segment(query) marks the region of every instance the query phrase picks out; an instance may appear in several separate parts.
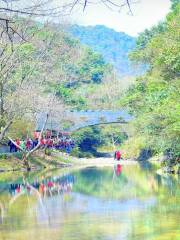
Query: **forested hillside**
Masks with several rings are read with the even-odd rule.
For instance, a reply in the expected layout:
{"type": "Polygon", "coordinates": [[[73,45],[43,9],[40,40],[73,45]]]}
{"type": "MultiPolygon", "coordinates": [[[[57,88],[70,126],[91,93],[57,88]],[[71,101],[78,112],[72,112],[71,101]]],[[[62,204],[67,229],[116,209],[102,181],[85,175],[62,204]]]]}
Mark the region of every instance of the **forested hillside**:
{"type": "Polygon", "coordinates": [[[173,165],[178,162],[180,157],[180,103],[179,99],[180,93],[180,32],[179,24],[180,20],[180,5],[179,1],[172,1],[173,3],[171,11],[167,16],[166,21],[153,28],[142,33],[139,36],[135,50],[130,55],[132,61],[148,64],[150,67],[149,71],[144,75],[136,79],[136,83],[129,89],[125,98],[121,103],[136,117],[132,124],[133,130],[129,139],[125,144],[124,149],[127,155],[137,157],[147,153],[150,155],[162,154],[166,155],[173,165]]]}
{"type": "Polygon", "coordinates": [[[112,29],[106,27],[102,25],[90,26],[84,27],[86,26],[72,25],[69,31],[75,37],[79,39],[82,44],[85,44],[90,47],[97,52],[102,54],[106,62],[113,64],[113,65],[121,77],[122,76],[131,76],[137,74],[139,71],[132,66],[128,58],[128,53],[134,49],[136,40],[135,38],[121,32],[117,32],[112,29]]]}
{"type": "Polygon", "coordinates": [[[34,128],[32,124],[36,121],[36,117],[39,112],[46,112],[57,117],[61,123],[62,121],[63,112],[67,109],[85,109],[87,106],[87,101],[84,96],[76,92],[81,86],[96,85],[97,87],[107,78],[111,77],[112,67],[106,63],[100,54],[94,52],[90,49],[81,45],[78,41],[73,39],[66,33],[61,26],[58,32],[52,25],[44,25],[30,20],[20,19],[16,19],[15,26],[17,29],[21,29],[21,35],[15,35],[9,40],[4,32],[2,39],[0,60],[1,66],[0,89],[1,98],[0,111],[0,121],[1,133],[0,140],[2,140],[10,126],[10,136],[25,136],[31,133],[34,128]]]}

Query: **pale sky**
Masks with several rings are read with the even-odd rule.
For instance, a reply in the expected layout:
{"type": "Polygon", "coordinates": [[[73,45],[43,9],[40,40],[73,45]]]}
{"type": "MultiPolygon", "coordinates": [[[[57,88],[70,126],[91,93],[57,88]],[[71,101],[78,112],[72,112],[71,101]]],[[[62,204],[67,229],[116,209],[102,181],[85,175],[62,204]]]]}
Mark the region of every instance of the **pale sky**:
{"type": "Polygon", "coordinates": [[[115,29],[117,31],[121,31],[133,36],[138,36],[136,35],[144,30],[144,29],[149,28],[165,18],[166,14],[169,12],[170,6],[170,0],[139,0],[139,2],[133,5],[132,4],[133,16],[129,16],[127,8],[122,9],[120,12],[114,11],[109,10],[109,9],[102,5],[89,5],[84,12],[81,10],[75,12],[72,17],[72,22],[78,24],[87,26],[88,25],[98,25],[96,24],[104,25],[111,28],[115,29]]]}

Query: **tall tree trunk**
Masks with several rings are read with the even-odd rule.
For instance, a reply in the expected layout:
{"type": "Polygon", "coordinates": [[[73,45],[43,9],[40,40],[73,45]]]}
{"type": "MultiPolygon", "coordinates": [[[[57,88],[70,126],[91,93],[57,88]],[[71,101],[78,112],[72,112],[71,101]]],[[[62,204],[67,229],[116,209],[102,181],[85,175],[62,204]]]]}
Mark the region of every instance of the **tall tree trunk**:
{"type": "Polygon", "coordinates": [[[115,147],[114,138],[112,134],[111,139],[113,147],[114,152],[115,151],[115,147]]]}
{"type": "Polygon", "coordinates": [[[26,171],[30,171],[31,169],[30,163],[29,162],[28,157],[26,153],[24,153],[22,159],[24,167],[28,170],[26,171]]]}
{"type": "Polygon", "coordinates": [[[2,140],[5,136],[9,128],[13,122],[11,119],[10,121],[8,121],[4,128],[2,128],[0,135],[0,143],[2,140]]]}
{"type": "Polygon", "coordinates": [[[1,80],[0,85],[0,116],[2,120],[4,117],[4,106],[3,93],[3,85],[1,80]]]}

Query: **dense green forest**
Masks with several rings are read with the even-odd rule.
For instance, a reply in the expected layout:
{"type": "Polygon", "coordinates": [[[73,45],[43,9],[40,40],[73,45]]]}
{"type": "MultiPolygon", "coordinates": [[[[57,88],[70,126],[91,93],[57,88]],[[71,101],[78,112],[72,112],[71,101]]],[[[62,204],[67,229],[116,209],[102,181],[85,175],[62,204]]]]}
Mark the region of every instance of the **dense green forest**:
{"type": "Polygon", "coordinates": [[[114,30],[102,25],[90,26],[86,26],[72,25],[70,28],[69,32],[75,37],[80,40],[81,43],[86,45],[90,47],[95,51],[100,53],[108,63],[112,63],[115,68],[120,76],[134,76],[134,75],[139,73],[139,69],[133,67],[128,58],[128,53],[134,49],[135,47],[136,39],[122,32],[117,32],[114,30]]]}
{"type": "Polygon", "coordinates": [[[135,116],[135,118],[131,125],[132,129],[131,136],[125,144],[124,146],[124,150],[129,157],[134,157],[138,158],[144,151],[148,151],[149,155],[163,154],[168,156],[168,158],[171,162],[179,161],[180,153],[180,106],[179,102],[180,90],[180,40],[180,30],[179,26],[180,18],[180,5],[179,1],[173,1],[171,12],[167,15],[165,23],[163,22],[149,30],[147,30],[140,34],[137,40],[137,44],[135,50],[129,55],[132,61],[150,65],[147,73],[136,79],[136,83],[131,86],[121,103],[124,106],[135,116]]]}

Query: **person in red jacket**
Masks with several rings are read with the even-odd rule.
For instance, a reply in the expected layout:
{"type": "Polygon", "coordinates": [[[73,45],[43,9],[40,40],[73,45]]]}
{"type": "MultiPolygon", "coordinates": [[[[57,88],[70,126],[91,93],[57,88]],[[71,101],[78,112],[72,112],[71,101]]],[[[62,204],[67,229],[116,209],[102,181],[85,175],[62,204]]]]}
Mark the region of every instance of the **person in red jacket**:
{"type": "Polygon", "coordinates": [[[19,149],[20,144],[20,140],[19,139],[15,139],[17,140],[15,141],[17,146],[16,145],[17,151],[20,151],[20,147],[19,149]]]}
{"type": "Polygon", "coordinates": [[[46,139],[45,138],[41,138],[40,143],[40,145],[42,148],[45,147],[46,143],[46,139]]]}
{"type": "Polygon", "coordinates": [[[118,150],[117,150],[114,155],[114,159],[118,161],[121,159],[121,152],[118,150]]]}

